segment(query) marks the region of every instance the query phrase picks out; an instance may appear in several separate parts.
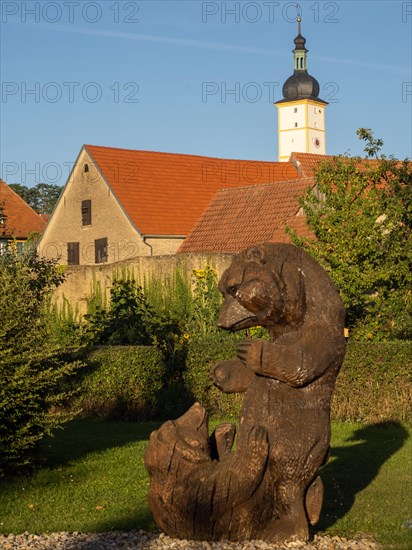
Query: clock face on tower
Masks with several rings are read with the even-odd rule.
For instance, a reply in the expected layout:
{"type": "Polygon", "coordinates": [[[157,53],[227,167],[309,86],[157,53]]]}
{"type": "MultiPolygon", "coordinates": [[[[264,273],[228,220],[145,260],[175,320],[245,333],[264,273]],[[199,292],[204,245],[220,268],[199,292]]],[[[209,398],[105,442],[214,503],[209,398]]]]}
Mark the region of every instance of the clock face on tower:
{"type": "Polygon", "coordinates": [[[319,148],[321,144],[319,138],[315,138],[314,140],[314,144],[316,148],[319,148]]]}

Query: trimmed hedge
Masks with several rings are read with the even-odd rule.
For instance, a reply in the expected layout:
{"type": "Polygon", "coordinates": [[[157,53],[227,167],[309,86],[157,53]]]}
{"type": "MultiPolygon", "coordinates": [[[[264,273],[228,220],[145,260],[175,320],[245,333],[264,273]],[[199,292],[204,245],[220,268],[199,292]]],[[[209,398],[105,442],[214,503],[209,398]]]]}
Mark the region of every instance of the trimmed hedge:
{"type": "Polygon", "coordinates": [[[367,422],[368,423],[390,420],[404,421],[412,424],[412,341],[365,342],[349,341],[344,363],[338,377],[332,405],[332,415],[334,420],[367,422]]]}
{"type": "MultiPolygon", "coordinates": [[[[396,420],[412,423],[412,382],[411,378],[412,366],[412,341],[378,342],[354,342],[349,342],[344,364],[338,377],[332,405],[332,419],[342,421],[357,421],[371,423],[386,420],[396,420]]],[[[225,418],[238,416],[243,399],[242,395],[225,395],[210,383],[209,373],[215,362],[236,357],[236,341],[211,335],[191,344],[186,362],[185,383],[195,399],[202,403],[212,417],[225,418]]]]}
{"type": "MultiPolygon", "coordinates": [[[[210,371],[215,363],[236,357],[236,343],[243,336],[224,333],[206,335],[189,343],[183,380],[171,381],[162,353],[157,348],[138,346],[101,347],[95,350],[88,356],[88,366],[82,373],[79,393],[71,408],[82,408],[82,416],[129,420],[160,419],[177,418],[195,401],[199,401],[213,418],[237,418],[243,401],[243,394],[225,394],[211,384],[210,371]]],[[[344,364],[338,377],[332,405],[332,419],[342,421],[355,421],[370,423],[388,420],[404,421],[412,424],[412,342],[361,342],[349,341],[344,364]]]]}
{"type": "Polygon", "coordinates": [[[96,417],[105,419],[140,420],[152,419],[157,416],[157,402],[158,394],[162,390],[166,369],[162,354],[157,348],[146,346],[108,346],[94,349],[87,357],[87,366],[82,372],[82,376],[78,389],[78,394],[72,404],[72,409],[81,409],[80,416],[87,417],[96,417]]]}

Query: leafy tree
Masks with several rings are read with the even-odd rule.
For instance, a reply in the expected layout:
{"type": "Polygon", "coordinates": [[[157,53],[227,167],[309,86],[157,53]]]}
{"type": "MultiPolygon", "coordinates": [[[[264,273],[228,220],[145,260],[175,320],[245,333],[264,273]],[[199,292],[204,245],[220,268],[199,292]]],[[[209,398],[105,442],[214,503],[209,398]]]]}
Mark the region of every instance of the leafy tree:
{"type": "Polygon", "coordinates": [[[379,339],[412,338],[412,325],[410,321],[412,312],[412,165],[408,160],[402,161],[378,155],[383,142],[374,138],[370,129],[361,129],[357,131],[360,138],[366,141],[365,151],[371,159],[351,158],[344,156],[322,161],[315,175],[316,185],[315,189],[308,189],[300,201],[306,215],[308,227],[314,232],[314,238],[301,239],[289,229],[296,245],[302,246],[324,266],[339,289],[347,310],[347,325],[353,329],[352,334],[358,338],[379,339]]]}
{"type": "Polygon", "coordinates": [[[9,187],[15,192],[38,213],[47,214],[51,214],[63,188],[64,187],[52,184],[38,183],[35,187],[30,187],[20,184],[10,184],[9,187]]]}
{"type": "Polygon", "coordinates": [[[81,366],[79,362],[71,360],[66,356],[67,351],[50,342],[48,328],[42,316],[45,301],[50,291],[62,282],[63,278],[52,261],[37,258],[34,253],[19,255],[7,252],[0,256],[0,392],[0,476],[8,470],[28,464],[32,461],[37,445],[44,436],[69,419],[68,415],[54,411],[53,408],[63,402],[67,395],[61,388],[62,381],[81,366]]]}

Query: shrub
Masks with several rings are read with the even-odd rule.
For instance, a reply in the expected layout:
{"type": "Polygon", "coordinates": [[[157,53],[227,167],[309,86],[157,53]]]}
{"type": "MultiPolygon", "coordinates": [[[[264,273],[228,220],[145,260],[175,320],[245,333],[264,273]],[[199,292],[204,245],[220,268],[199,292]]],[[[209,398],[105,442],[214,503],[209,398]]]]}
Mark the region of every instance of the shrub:
{"type": "Polygon", "coordinates": [[[238,416],[241,405],[243,401],[243,394],[225,394],[213,385],[210,378],[210,371],[216,362],[224,360],[236,358],[236,343],[241,336],[238,335],[222,333],[207,335],[192,341],[190,344],[186,360],[186,368],[183,377],[186,388],[193,397],[193,399],[200,402],[211,416],[217,418],[229,418],[238,416]]]}
{"type": "Polygon", "coordinates": [[[110,303],[108,308],[95,305],[93,313],[86,314],[85,336],[87,341],[95,345],[107,344],[112,345],[148,345],[152,344],[151,330],[153,322],[153,314],[146,300],[142,290],[133,279],[114,279],[110,291],[110,303]]]}
{"type": "Polygon", "coordinates": [[[332,417],[337,420],[366,422],[370,423],[386,420],[392,420],[412,422],[411,408],[412,402],[412,341],[368,342],[350,341],[348,345],[344,363],[338,377],[332,405],[332,417]]]}
{"type": "Polygon", "coordinates": [[[87,358],[88,367],[82,372],[82,379],[79,385],[79,394],[73,401],[71,406],[72,410],[80,408],[82,416],[89,417],[97,417],[106,419],[143,420],[153,418],[158,412],[157,396],[163,386],[166,369],[161,351],[153,347],[141,346],[108,346],[98,348],[92,351],[87,358]]]}
{"type": "Polygon", "coordinates": [[[63,278],[52,261],[38,259],[34,254],[17,256],[9,252],[0,256],[0,392],[0,475],[8,470],[29,464],[33,459],[37,445],[44,435],[51,433],[53,429],[69,419],[70,415],[53,413],[53,408],[69,397],[68,393],[60,390],[61,382],[81,366],[80,362],[71,360],[67,355],[68,350],[63,349],[52,343],[47,327],[42,317],[45,302],[51,290],[62,282],[63,278]]]}
{"type": "MultiPolygon", "coordinates": [[[[368,342],[350,341],[348,347],[345,360],[338,378],[332,404],[332,419],[342,421],[356,421],[370,423],[392,420],[412,422],[411,410],[412,400],[412,342],[368,342]]],[[[219,418],[238,416],[243,399],[242,395],[232,394],[228,396],[213,386],[209,376],[210,370],[217,361],[236,358],[236,341],[244,336],[217,334],[203,337],[191,343],[188,353],[184,381],[188,390],[195,400],[199,401],[207,410],[211,416],[219,418]]]]}

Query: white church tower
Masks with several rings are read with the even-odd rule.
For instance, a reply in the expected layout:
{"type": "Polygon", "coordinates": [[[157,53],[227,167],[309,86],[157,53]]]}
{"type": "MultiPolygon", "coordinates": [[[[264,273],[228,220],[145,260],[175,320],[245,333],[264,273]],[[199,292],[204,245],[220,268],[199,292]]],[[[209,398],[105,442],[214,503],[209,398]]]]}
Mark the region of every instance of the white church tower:
{"type": "Polygon", "coordinates": [[[278,161],[288,161],[292,152],[300,152],[326,155],[325,107],[329,104],[319,98],[319,84],[315,78],[307,73],[307,50],[305,46],[306,40],[301,34],[301,18],[298,16],[298,35],[294,40],[295,45],[294,54],[294,73],[285,82],[282,89],[283,99],[275,103],[278,109],[278,161]]]}

